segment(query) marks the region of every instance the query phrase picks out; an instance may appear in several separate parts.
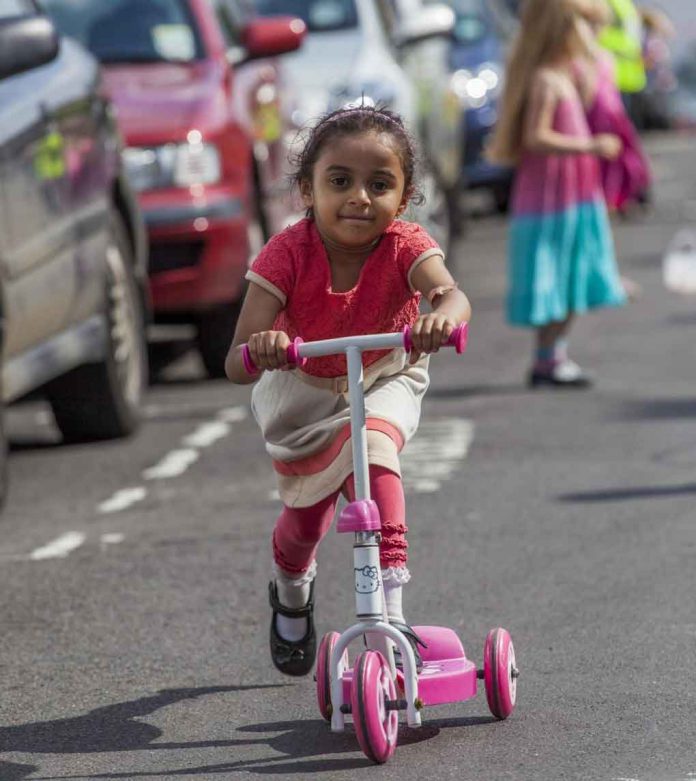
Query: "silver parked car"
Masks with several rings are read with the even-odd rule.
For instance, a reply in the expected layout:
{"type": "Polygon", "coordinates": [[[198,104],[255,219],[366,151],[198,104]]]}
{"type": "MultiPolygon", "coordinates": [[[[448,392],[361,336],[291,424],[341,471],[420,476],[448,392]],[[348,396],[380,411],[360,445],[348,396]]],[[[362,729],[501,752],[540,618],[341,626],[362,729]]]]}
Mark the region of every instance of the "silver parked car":
{"type": "MultiPolygon", "coordinates": [[[[137,428],[148,367],[143,323],[148,313],[145,228],[120,166],[120,140],[109,106],[100,94],[98,63],[76,43],[58,37],[50,21],[40,14],[33,0],[4,0],[0,5],[0,297],[2,406],[38,390],[49,400],[58,426],[67,441],[127,436],[137,428]]],[[[3,429],[0,425],[0,502],[4,499],[7,449],[3,429]]]]}
{"type": "Polygon", "coordinates": [[[446,4],[425,4],[420,0],[255,0],[256,7],[262,15],[290,14],[303,19],[309,29],[302,48],[284,59],[290,82],[298,91],[297,125],[303,125],[316,119],[324,112],[357,100],[370,99],[376,104],[390,108],[403,116],[419,143],[424,164],[421,177],[426,203],[410,212],[407,217],[421,222],[444,248],[448,247],[451,235],[459,225],[458,203],[462,186],[462,150],[461,132],[463,111],[461,101],[452,88],[449,60],[454,13],[446,4]]]}

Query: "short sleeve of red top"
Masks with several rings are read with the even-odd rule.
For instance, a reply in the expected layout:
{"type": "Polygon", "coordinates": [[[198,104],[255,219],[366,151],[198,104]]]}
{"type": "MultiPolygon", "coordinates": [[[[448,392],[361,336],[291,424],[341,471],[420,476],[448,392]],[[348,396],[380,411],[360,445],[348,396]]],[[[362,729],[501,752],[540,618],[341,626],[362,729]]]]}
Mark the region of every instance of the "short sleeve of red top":
{"type": "MultiPolygon", "coordinates": [[[[254,261],[247,275],[248,280],[259,285],[277,297],[284,306],[274,324],[274,328],[286,331],[291,339],[299,335],[306,341],[311,341],[352,335],[398,331],[414,322],[419,312],[420,293],[411,287],[411,274],[422,261],[434,255],[443,257],[443,252],[425,230],[414,223],[396,220],[389,226],[363,265],[356,287],[348,291],[336,292],[332,290],[331,272],[325,249],[313,220],[306,218],[284,230],[269,241],[254,261]]],[[[328,356],[310,360],[304,370],[310,374],[323,377],[342,376],[346,374],[345,356],[328,356]]],[[[363,353],[363,362],[366,367],[385,354],[381,351],[363,353]]]]}

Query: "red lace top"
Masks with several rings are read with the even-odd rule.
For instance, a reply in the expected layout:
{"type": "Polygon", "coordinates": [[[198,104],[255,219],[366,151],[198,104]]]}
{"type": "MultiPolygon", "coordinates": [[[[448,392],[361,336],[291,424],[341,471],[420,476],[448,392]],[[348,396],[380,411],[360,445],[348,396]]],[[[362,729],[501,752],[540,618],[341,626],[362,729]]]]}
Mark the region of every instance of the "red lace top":
{"type": "MultiPolygon", "coordinates": [[[[429,235],[417,224],[396,220],[388,227],[362,267],[358,281],[353,289],[343,292],[333,292],[329,260],[313,219],[305,218],[272,238],[258,255],[246,277],[278,297],[284,305],[274,324],[274,329],[285,331],[291,339],[300,336],[306,341],[311,341],[353,335],[399,331],[407,324],[413,324],[419,313],[420,293],[411,287],[410,276],[415,267],[432,255],[443,256],[443,252],[429,235]]],[[[303,371],[319,377],[337,377],[347,374],[346,357],[338,355],[310,359],[303,371]]],[[[367,366],[385,355],[385,351],[368,351],[363,354],[363,365],[367,366]]]]}

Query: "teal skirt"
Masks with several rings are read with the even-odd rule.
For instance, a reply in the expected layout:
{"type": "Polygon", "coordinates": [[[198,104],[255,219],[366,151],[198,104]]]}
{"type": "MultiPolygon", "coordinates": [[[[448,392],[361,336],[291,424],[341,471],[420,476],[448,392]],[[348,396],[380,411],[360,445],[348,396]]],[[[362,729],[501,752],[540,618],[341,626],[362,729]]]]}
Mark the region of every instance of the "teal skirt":
{"type": "Polygon", "coordinates": [[[575,205],[564,210],[543,215],[513,215],[509,237],[509,287],[507,299],[507,317],[511,325],[536,327],[565,320],[570,314],[581,313],[594,308],[623,305],[626,299],[619,277],[611,232],[605,205],[600,200],[575,205]]]}

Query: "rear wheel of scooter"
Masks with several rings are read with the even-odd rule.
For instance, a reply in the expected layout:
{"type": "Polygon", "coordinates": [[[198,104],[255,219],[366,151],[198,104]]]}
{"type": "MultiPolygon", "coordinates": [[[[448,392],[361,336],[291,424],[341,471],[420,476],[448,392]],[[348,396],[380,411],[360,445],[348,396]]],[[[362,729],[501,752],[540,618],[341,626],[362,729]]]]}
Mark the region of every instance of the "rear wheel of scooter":
{"type": "Polygon", "coordinates": [[[387,664],[384,658],[379,652],[368,650],[360,654],[355,663],[351,693],[351,703],[353,722],[360,747],[369,759],[376,763],[385,763],[392,755],[396,747],[398,731],[398,711],[387,709],[388,701],[396,701],[396,689],[387,664]]]}
{"type": "MultiPolygon", "coordinates": [[[[338,632],[328,632],[323,636],[318,648],[315,675],[318,706],[323,719],[331,722],[332,710],[331,694],[330,665],[331,656],[340,636],[338,632]]],[[[349,664],[347,649],[345,649],[338,666],[338,675],[342,677],[349,664]]]]}
{"type": "Polygon", "coordinates": [[[484,649],[484,678],[486,694],[489,707],[493,715],[500,719],[506,719],[514,710],[516,699],[516,684],[518,672],[515,665],[515,655],[513,643],[508,632],[504,629],[499,627],[490,631],[487,636],[484,649]]]}

